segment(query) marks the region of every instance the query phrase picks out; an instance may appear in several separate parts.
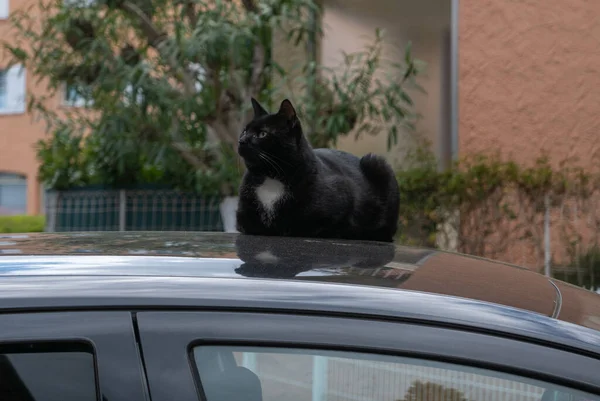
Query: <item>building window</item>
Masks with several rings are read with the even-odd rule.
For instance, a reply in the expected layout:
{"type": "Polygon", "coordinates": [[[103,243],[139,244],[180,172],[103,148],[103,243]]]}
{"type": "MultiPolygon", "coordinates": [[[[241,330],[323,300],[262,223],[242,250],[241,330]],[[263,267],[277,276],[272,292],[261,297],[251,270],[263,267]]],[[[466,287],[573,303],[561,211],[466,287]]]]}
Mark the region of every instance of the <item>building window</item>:
{"type": "Polygon", "coordinates": [[[0,173],[0,215],[11,215],[26,214],[27,210],[27,181],[25,176],[9,173],[0,173]]]}
{"type": "Polygon", "coordinates": [[[65,84],[64,89],[64,98],[63,103],[68,106],[73,107],[84,107],[92,103],[92,101],[90,98],[89,90],[79,85],[73,84],[65,84]]]}
{"type": "Polygon", "coordinates": [[[94,4],[95,0],[64,0],[63,2],[64,6],[68,7],[79,8],[85,8],[90,7],[94,4]]]}
{"type": "Polygon", "coordinates": [[[0,20],[4,19],[8,19],[10,12],[10,1],[8,0],[0,0],[0,20]]]}
{"type": "MultiPolygon", "coordinates": [[[[65,84],[64,89],[64,95],[63,104],[70,107],[85,107],[91,105],[93,102],[89,89],[75,84],[65,84]]],[[[124,90],[124,102],[129,105],[131,100],[135,99],[137,104],[141,104],[144,99],[143,91],[139,88],[135,88],[129,83],[124,90]]]]}
{"type": "Polygon", "coordinates": [[[78,344],[73,348],[57,349],[57,345],[44,345],[32,343],[28,344],[3,345],[0,349],[0,400],[7,401],[41,400],[46,401],[97,401],[96,379],[94,355],[92,350],[78,344]]]}
{"type": "Polygon", "coordinates": [[[0,71],[0,109],[5,109],[7,106],[7,72],[7,70],[0,71]]]}
{"type": "Polygon", "coordinates": [[[205,70],[200,64],[196,63],[192,63],[188,66],[194,75],[195,83],[195,89],[197,93],[201,92],[203,87],[203,84],[206,78],[205,70]]]}
{"type": "Polygon", "coordinates": [[[19,65],[14,66],[0,71],[0,114],[19,114],[25,112],[26,76],[26,70],[19,65]]]}

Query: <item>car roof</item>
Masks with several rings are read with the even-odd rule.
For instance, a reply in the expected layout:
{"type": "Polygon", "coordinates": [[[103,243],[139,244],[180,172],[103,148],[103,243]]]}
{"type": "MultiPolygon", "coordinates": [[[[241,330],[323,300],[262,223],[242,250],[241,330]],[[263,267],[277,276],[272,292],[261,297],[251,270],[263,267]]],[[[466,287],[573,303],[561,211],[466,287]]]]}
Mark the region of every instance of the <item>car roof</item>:
{"type": "MultiPolygon", "coordinates": [[[[569,323],[588,328],[587,337],[600,345],[600,295],[544,276],[514,265],[438,250],[372,242],[253,236],[223,233],[174,232],[84,232],[0,235],[0,281],[0,309],[55,307],[112,306],[120,302],[125,306],[156,305],[166,302],[171,306],[190,303],[197,306],[216,305],[217,300],[225,304],[248,301],[240,296],[240,288],[251,288],[256,292],[255,307],[261,307],[261,301],[286,301],[289,307],[314,308],[316,304],[302,304],[306,294],[321,300],[320,307],[325,310],[336,300],[344,299],[347,314],[362,309],[365,314],[416,316],[423,313],[433,314],[431,305],[452,319],[477,325],[485,315],[532,316],[539,323],[542,317],[546,325],[569,323]],[[372,311],[361,302],[374,293],[379,294],[381,306],[372,301],[372,311]],[[218,297],[205,287],[231,288],[230,295],[218,297]],[[411,309],[399,311],[382,305],[395,305],[400,301],[411,309]],[[421,307],[407,299],[422,300],[421,307]],[[182,296],[187,287],[189,300],[182,296]],[[314,289],[326,293],[318,297],[314,289]],[[432,297],[439,300],[430,305],[432,297]],[[467,302],[471,308],[462,308],[467,302]],[[288,287],[283,294],[279,289],[288,287]]],[[[504,328],[516,325],[513,321],[504,328]]]]}

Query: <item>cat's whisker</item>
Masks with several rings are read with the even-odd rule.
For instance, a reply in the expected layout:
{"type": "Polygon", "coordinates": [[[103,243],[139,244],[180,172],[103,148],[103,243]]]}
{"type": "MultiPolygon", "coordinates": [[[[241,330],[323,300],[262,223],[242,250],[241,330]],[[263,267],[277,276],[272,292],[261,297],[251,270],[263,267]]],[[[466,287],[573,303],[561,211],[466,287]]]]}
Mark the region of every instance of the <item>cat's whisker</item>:
{"type": "Polygon", "coordinates": [[[262,159],[270,165],[273,169],[276,176],[279,176],[280,174],[278,169],[272,163],[272,162],[267,159],[263,156],[260,156],[261,158],[262,159]]]}
{"type": "Polygon", "coordinates": [[[294,167],[293,164],[286,160],[282,159],[282,158],[270,153],[266,152],[267,151],[262,151],[262,153],[269,157],[273,159],[277,159],[277,160],[286,164],[290,166],[290,167],[294,167]]]}
{"type": "Polygon", "coordinates": [[[283,176],[285,175],[285,171],[277,161],[270,156],[269,155],[268,153],[264,153],[263,151],[263,155],[269,159],[272,163],[278,170],[281,174],[283,176]]]}
{"type": "Polygon", "coordinates": [[[266,155],[261,152],[260,152],[258,156],[263,160],[269,164],[275,171],[276,175],[279,175],[283,173],[283,171],[273,160],[269,159],[266,155]]]}
{"type": "Polygon", "coordinates": [[[270,157],[262,151],[259,151],[259,157],[267,162],[274,168],[279,172],[278,166],[271,157],[270,157]]]}

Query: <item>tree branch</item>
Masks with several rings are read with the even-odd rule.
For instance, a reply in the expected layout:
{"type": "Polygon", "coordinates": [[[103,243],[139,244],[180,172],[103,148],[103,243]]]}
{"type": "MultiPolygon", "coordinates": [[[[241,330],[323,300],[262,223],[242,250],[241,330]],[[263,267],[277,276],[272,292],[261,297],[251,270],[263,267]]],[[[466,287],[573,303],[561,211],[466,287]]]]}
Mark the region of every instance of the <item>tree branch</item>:
{"type": "MultiPolygon", "coordinates": [[[[252,71],[250,79],[249,92],[246,96],[255,96],[260,89],[262,75],[264,68],[266,53],[265,49],[262,43],[258,42],[254,47],[253,55],[251,65],[252,71]]],[[[242,0],[245,9],[250,13],[254,13],[258,12],[258,7],[255,0],[242,0]]]]}
{"type": "Polygon", "coordinates": [[[187,1],[185,5],[185,10],[192,29],[196,29],[195,28],[198,22],[198,14],[196,13],[195,4],[193,1],[187,1]]]}
{"type": "Polygon", "coordinates": [[[127,0],[121,4],[122,9],[134,16],[140,21],[141,28],[145,35],[149,45],[158,50],[161,55],[168,63],[171,68],[182,82],[184,87],[184,91],[186,95],[191,96],[195,94],[195,83],[192,74],[186,69],[181,67],[177,61],[175,56],[167,54],[164,48],[164,45],[168,38],[167,34],[159,31],[148,16],[135,4],[127,0]]]}
{"type": "MultiPolygon", "coordinates": [[[[262,80],[261,80],[264,69],[265,57],[265,50],[261,43],[255,44],[253,58],[251,65],[251,75],[250,82],[246,90],[242,92],[241,101],[247,101],[252,97],[258,97],[261,88],[262,80]]],[[[251,118],[252,114],[252,109],[248,108],[245,113],[241,113],[238,125],[241,126],[251,118]]]]}
{"type": "Polygon", "coordinates": [[[221,119],[213,119],[206,122],[209,129],[209,135],[210,135],[219,139],[234,146],[234,150],[237,146],[237,136],[238,134],[236,129],[231,129],[226,122],[229,120],[229,113],[225,113],[221,119]]]}
{"type": "Polygon", "coordinates": [[[256,2],[253,0],[242,0],[242,3],[244,7],[247,11],[253,12],[257,12],[258,10],[258,8],[256,2]]]}
{"type": "Polygon", "coordinates": [[[265,65],[266,52],[264,47],[261,43],[257,43],[254,48],[254,52],[252,61],[251,65],[252,71],[249,88],[249,95],[253,96],[257,95],[260,90],[260,87],[262,83],[261,80],[265,65]]]}
{"type": "MultiPolygon", "coordinates": [[[[252,71],[248,88],[248,92],[245,97],[256,96],[260,90],[261,80],[265,65],[266,51],[262,43],[258,42],[254,47],[251,65],[251,71],[252,71]]],[[[242,3],[247,12],[252,13],[258,12],[258,7],[255,0],[242,0],[242,3]]]]}
{"type": "Polygon", "coordinates": [[[179,152],[183,159],[187,161],[191,165],[198,169],[202,169],[207,167],[205,163],[199,158],[195,155],[187,142],[181,137],[181,133],[179,131],[180,126],[177,115],[173,117],[172,125],[169,134],[172,139],[171,146],[179,152]]]}
{"type": "Polygon", "coordinates": [[[158,31],[149,17],[135,4],[130,1],[125,1],[121,4],[121,8],[136,17],[139,21],[141,25],[141,28],[144,33],[149,44],[150,45],[156,48],[160,45],[160,43],[167,39],[167,35],[158,31]]]}

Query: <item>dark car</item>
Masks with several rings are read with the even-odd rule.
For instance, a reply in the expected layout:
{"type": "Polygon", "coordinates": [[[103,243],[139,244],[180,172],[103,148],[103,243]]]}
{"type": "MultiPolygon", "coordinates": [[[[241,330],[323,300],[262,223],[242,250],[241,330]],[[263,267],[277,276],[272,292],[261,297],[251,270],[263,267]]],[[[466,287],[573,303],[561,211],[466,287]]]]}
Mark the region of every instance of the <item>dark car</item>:
{"type": "Polygon", "coordinates": [[[9,235],[0,238],[0,316],[0,401],[237,401],[463,401],[551,401],[600,400],[600,295],[509,264],[428,249],[401,247],[385,243],[249,236],[218,233],[92,233],[9,235]]]}

